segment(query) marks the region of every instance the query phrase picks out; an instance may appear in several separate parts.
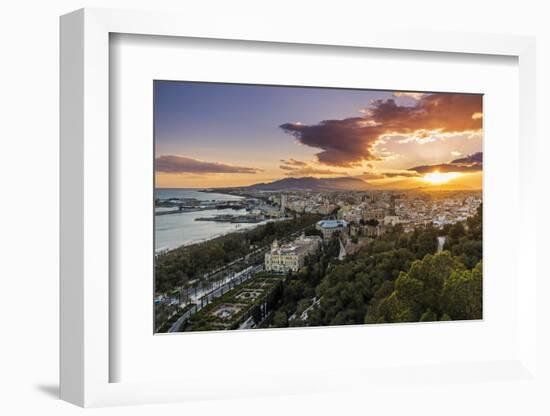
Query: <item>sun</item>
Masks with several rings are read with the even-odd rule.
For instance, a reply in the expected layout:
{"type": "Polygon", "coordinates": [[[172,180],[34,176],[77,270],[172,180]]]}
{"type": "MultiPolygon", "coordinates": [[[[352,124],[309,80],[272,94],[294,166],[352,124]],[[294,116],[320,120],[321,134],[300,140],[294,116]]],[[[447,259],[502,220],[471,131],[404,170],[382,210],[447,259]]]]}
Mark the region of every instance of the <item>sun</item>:
{"type": "Polygon", "coordinates": [[[447,182],[460,176],[460,173],[456,172],[445,172],[443,173],[436,171],[425,174],[422,178],[422,180],[431,184],[436,185],[447,183],[447,182]]]}

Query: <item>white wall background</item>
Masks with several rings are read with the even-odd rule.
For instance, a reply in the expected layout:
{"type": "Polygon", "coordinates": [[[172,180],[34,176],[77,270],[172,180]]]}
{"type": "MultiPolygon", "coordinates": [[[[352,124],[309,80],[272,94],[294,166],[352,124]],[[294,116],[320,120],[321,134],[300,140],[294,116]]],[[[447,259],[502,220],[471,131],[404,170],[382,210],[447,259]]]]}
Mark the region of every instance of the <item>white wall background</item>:
{"type": "MultiPolygon", "coordinates": [[[[436,30],[466,31],[536,35],[538,43],[538,81],[539,167],[547,165],[545,158],[550,146],[543,138],[548,130],[545,125],[550,109],[550,37],[549,14],[543,1],[495,1],[463,0],[455,2],[394,0],[385,2],[353,1],[233,1],[102,0],[75,1],[63,0],[12,0],[3,2],[0,11],[0,176],[1,180],[0,219],[0,309],[2,338],[0,342],[0,414],[77,414],[83,410],[57,400],[58,368],[58,16],[81,7],[104,7],[176,10],[194,14],[207,24],[212,13],[231,19],[237,15],[259,20],[273,19],[280,22],[282,31],[287,24],[306,27],[311,24],[325,24],[330,32],[344,25],[368,26],[372,21],[387,21],[407,27],[430,27],[436,30]]],[[[501,383],[482,395],[469,385],[457,384],[452,395],[438,385],[431,388],[429,397],[420,388],[398,393],[389,385],[386,394],[371,398],[367,390],[362,396],[341,392],[324,396],[280,397],[225,401],[93,410],[100,415],[137,415],[162,412],[171,413],[261,415],[300,414],[432,414],[548,414],[548,404],[543,405],[534,398],[542,392],[519,388],[501,383]]],[[[548,197],[548,175],[541,167],[537,181],[541,189],[540,202],[539,265],[543,267],[546,244],[543,235],[549,235],[548,220],[543,215],[548,197]]],[[[550,315],[546,302],[540,305],[541,315],[546,322],[550,315]]],[[[550,334],[541,331],[547,356],[550,334]]],[[[544,281],[538,292],[550,294],[548,283],[544,281]]],[[[548,359],[542,354],[542,364],[547,365],[548,359]]]]}

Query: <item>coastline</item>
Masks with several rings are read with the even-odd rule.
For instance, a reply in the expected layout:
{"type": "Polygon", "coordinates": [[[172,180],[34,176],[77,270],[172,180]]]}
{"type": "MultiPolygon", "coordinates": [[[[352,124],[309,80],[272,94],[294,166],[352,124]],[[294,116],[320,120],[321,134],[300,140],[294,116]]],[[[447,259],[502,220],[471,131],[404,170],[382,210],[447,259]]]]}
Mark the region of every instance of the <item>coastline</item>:
{"type": "Polygon", "coordinates": [[[224,236],[230,233],[231,233],[231,231],[227,231],[229,232],[217,234],[209,238],[200,239],[195,241],[191,241],[183,244],[177,247],[168,249],[160,248],[162,249],[155,249],[155,256],[166,254],[179,249],[197,244],[201,244],[224,236]]]}
{"type": "Polygon", "coordinates": [[[200,239],[187,242],[182,244],[177,247],[166,249],[155,250],[155,256],[169,253],[182,248],[201,244],[235,233],[241,233],[253,230],[258,227],[265,225],[270,222],[276,222],[288,220],[291,218],[280,218],[278,219],[271,219],[263,221],[262,222],[253,224],[253,226],[245,228],[241,228],[219,233],[210,237],[200,239]]]}
{"type": "MultiPolygon", "coordinates": [[[[239,201],[245,198],[240,196],[198,188],[155,188],[155,199],[174,199],[190,197],[197,197],[202,201],[219,201],[223,202],[230,201],[239,201]],[[187,196],[183,193],[190,193],[191,195],[187,196]],[[203,194],[203,198],[199,197],[203,194]],[[222,198],[215,198],[219,196],[222,198]]],[[[165,217],[165,215],[160,215],[156,212],[157,208],[155,205],[154,232],[154,242],[155,246],[154,251],[155,256],[167,253],[180,248],[202,243],[221,237],[233,232],[237,232],[253,228],[251,227],[246,227],[242,229],[229,229],[220,231],[206,237],[195,238],[177,245],[160,243],[164,246],[157,249],[158,241],[158,233],[162,231],[157,228],[160,221],[166,220],[157,217],[165,217]]],[[[183,218],[190,218],[189,214],[196,212],[204,213],[208,211],[216,212],[216,209],[205,209],[189,212],[175,213],[178,215],[188,216],[183,218]]],[[[180,227],[183,227],[184,221],[180,222],[176,220],[180,227]]],[[[194,224],[194,220],[187,221],[194,224]]],[[[167,229],[171,229],[170,225],[167,229]]],[[[182,220],[181,216],[179,220],[182,220]]],[[[260,223],[254,225],[260,225],[260,223]]]]}
{"type": "Polygon", "coordinates": [[[244,199],[244,197],[230,193],[228,188],[220,188],[219,190],[214,188],[170,188],[154,188],[155,200],[158,196],[157,193],[162,192],[168,192],[173,191],[178,192],[183,192],[187,191],[190,192],[194,192],[208,194],[216,194],[225,196],[229,196],[237,200],[244,199]]]}
{"type": "MultiPolygon", "coordinates": [[[[219,217],[226,215],[229,208],[213,207],[217,201],[225,205],[231,201],[243,201],[248,197],[231,193],[229,189],[197,188],[155,188],[155,200],[184,200],[190,198],[196,199],[204,206],[184,212],[169,212],[173,215],[163,215],[164,213],[155,212],[155,217],[154,221],[155,233],[154,241],[155,245],[154,252],[156,256],[170,252],[181,248],[199,244],[234,233],[251,230],[279,219],[267,218],[258,222],[246,221],[240,222],[208,221],[198,219],[206,216],[219,217]],[[189,241],[183,241],[188,237],[189,241]]],[[[244,210],[232,210],[234,214],[245,215],[244,210]]]]}
{"type": "MultiPolygon", "coordinates": [[[[171,252],[182,248],[205,243],[218,238],[223,237],[229,234],[234,233],[238,233],[250,230],[254,228],[247,228],[249,229],[228,230],[227,232],[223,232],[209,237],[191,241],[182,244],[176,247],[168,249],[163,249],[155,250],[155,255],[159,255],[166,254],[171,252]]],[[[262,225],[261,223],[256,225],[262,225]]]]}

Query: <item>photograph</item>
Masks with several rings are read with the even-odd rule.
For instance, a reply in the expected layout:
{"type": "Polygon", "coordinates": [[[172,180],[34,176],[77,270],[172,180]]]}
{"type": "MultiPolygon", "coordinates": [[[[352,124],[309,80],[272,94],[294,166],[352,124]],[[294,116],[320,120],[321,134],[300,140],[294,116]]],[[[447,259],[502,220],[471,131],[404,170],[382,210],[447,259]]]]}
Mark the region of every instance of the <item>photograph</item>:
{"type": "Polygon", "coordinates": [[[303,86],[241,84],[214,82],[153,80],[154,187],[153,192],[154,239],[154,333],[292,328],[476,320],[483,320],[483,94],[303,86]]]}
{"type": "Polygon", "coordinates": [[[550,416],[550,301],[550,265],[549,168],[545,159],[550,153],[550,25],[546,2],[464,1],[449,7],[433,0],[380,2],[279,0],[275,2],[237,1],[23,0],[2,3],[2,163],[2,305],[3,327],[0,416],[85,416],[83,408],[93,416],[150,416],[152,412],[205,416],[271,416],[357,414],[424,416],[550,416]]]}

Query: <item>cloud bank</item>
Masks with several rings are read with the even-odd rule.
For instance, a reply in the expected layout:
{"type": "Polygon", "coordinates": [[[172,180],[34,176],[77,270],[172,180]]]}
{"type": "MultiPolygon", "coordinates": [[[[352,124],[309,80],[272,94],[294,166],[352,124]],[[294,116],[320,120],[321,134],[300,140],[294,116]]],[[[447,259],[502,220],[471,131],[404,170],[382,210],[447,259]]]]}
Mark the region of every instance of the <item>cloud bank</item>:
{"type": "Polygon", "coordinates": [[[451,172],[477,172],[482,171],[483,165],[483,156],[482,151],[462,158],[456,159],[448,163],[432,165],[424,165],[411,168],[408,170],[421,174],[429,173],[437,171],[442,173],[451,172]]]}
{"type": "Polygon", "coordinates": [[[417,102],[412,106],[398,105],[394,99],[376,100],[363,110],[364,116],[335,120],[324,120],[317,124],[309,125],[298,123],[286,123],[279,126],[283,131],[293,136],[301,144],[321,150],[316,156],[320,163],[331,166],[352,167],[360,165],[365,161],[380,160],[380,156],[376,155],[373,149],[381,136],[393,134],[425,135],[429,132],[438,133],[460,133],[466,131],[479,131],[482,127],[482,96],[469,94],[435,93],[422,95],[417,94],[417,102]]]}
{"type": "Polygon", "coordinates": [[[157,172],[168,173],[190,173],[199,174],[222,173],[241,173],[254,174],[262,171],[263,170],[251,167],[237,166],[221,163],[203,161],[184,156],[168,155],[164,155],[156,158],[155,163],[155,168],[157,172]]]}

